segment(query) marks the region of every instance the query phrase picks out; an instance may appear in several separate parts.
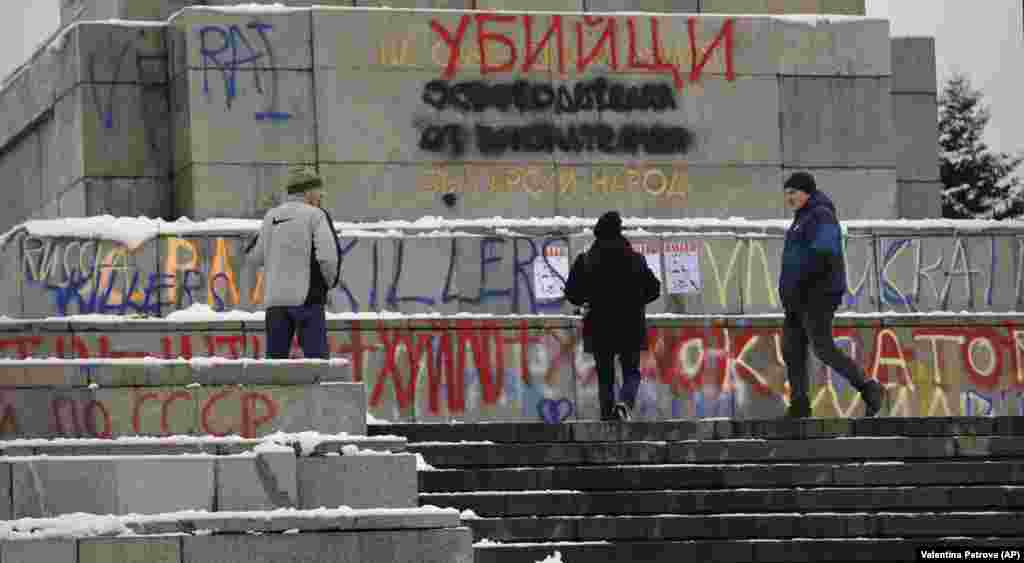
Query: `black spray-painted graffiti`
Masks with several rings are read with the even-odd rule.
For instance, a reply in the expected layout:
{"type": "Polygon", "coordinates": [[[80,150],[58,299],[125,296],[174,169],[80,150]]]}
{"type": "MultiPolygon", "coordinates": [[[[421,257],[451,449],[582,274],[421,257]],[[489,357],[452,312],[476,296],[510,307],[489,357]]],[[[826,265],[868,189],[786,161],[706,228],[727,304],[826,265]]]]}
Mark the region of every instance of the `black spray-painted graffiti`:
{"type": "Polygon", "coordinates": [[[486,156],[499,156],[506,152],[531,152],[552,153],[556,151],[576,153],[597,151],[610,154],[637,154],[640,149],[651,155],[683,154],[688,151],[693,141],[693,136],[686,128],[661,125],[648,125],[628,124],[617,128],[605,123],[572,124],[563,127],[550,122],[538,122],[525,125],[491,126],[478,124],[471,130],[463,126],[452,124],[426,126],[421,135],[419,148],[433,152],[447,152],[455,156],[461,156],[472,136],[480,153],[486,156]]]}
{"type": "MultiPolygon", "coordinates": [[[[651,155],[684,154],[692,147],[693,134],[683,126],[628,123],[617,127],[600,121],[560,125],[550,120],[541,119],[527,124],[499,125],[477,124],[473,127],[453,123],[421,124],[419,149],[460,157],[472,143],[483,156],[499,156],[507,152],[544,153],[564,152],[575,153],[598,151],[609,154],[636,154],[641,151],[651,155]]],[[[677,108],[672,87],[666,83],[628,84],[599,78],[570,86],[531,82],[523,80],[503,83],[431,81],[425,85],[422,100],[437,111],[451,109],[465,113],[480,113],[492,109],[502,112],[572,114],[588,111],[627,113],[639,111],[661,112],[677,108]]]]}
{"type": "Polygon", "coordinates": [[[435,80],[425,84],[422,100],[437,110],[452,109],[464,112],[482,112],[492,108],[505,112],[513,108],[521,113],[552,110],[556,113],[574,114],[579,112],[592,110],[624,113],[634,111],[661,111],[677,109],[672,88],[668,83],[625,84],[608,80],[604,77],[577,83],[571,88],[564,84],[557,86],[544,82],[536,83],[523,80],[505,83],[490,83],[479,81],[460,82],[452,84],[443,80],[435,80]]]}
{"type": "Polygon", "coordinates": [[[255,32],[264,49],[260,51],[254,48],[252,43],[239,25],[221,26],[215,25],[205,26],[200,29],[200,51],[202,56],[203,84],[203,92],[209,94],[208,70],[221,71],[224,80],[226,105],[229,110],[239,94],[238,85],[238,71],[247,66],[252,70],[253,84],[257,92],[267,97],[267,104],[263,111],[255,112],[255,120],[280,121],[291,119],[291,114],[279,110],[279,96],[273,48],[267,33],[274,28],[270,23],[252,22],[244,27],[255,32]],[[264,92],[263,72],[270,73],[268,91],[264,92]]]}

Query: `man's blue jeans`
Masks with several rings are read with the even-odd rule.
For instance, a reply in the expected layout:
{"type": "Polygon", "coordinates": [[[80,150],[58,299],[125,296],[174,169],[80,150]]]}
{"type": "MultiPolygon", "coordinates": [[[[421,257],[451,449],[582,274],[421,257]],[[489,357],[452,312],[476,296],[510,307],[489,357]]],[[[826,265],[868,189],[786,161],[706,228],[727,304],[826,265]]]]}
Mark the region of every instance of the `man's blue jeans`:
{"type": "Polygon", "coordinates": [[[315,358],[326,359],[330,356],[327,341],[325,309],[324,305],[303,305],[290,307],[282,306],[268,307],[265,315],[267,352],[265,356],[269,359],[289,359],[292,340],[296,333],[305,358],[315,358]]]}

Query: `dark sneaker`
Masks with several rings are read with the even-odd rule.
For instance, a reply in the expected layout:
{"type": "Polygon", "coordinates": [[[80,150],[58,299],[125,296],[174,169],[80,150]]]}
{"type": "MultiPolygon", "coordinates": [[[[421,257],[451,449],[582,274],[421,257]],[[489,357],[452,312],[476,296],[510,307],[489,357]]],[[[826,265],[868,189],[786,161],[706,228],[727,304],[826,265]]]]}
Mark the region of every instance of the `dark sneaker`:
{"type": "Polygon", "coordinates": [[[887,391],[884,386],[876,380],[872,379],[867,382],[867,384],[861,392],[862,398],[865,404],[865,417],[875,417],[882,409],[887,401],[887,391]]]}
{"type": "Polygon", "coordinates": [[[625,422],[631,420],[631,409],[624,403],[619,402],[615,405],[614,409],[614,413],[615,419],[621,421],[625,422]]]}
{"type": "Polygon", "coordinates": [[[812,412],[810,402],[806,396],[802,398],[793,398],[785,413],[785,418],[807,418],[812,416],[812,412]]]}

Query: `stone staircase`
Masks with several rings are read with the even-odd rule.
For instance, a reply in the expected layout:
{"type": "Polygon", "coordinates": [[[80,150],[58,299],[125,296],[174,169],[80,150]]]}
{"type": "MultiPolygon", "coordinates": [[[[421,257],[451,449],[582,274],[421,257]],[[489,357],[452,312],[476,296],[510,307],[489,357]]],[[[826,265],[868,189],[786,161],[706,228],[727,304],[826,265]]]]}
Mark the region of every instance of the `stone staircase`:
{"type": "Polygon", "coordinates": [[[370,424],[368,435],[403,435],[408,441],[406,451],[421,453],[433,468],[419,471],[420,504],[463,509],[463,523],[473,530],[476,563],[534,562],[559,551],[565,563],[640,561],[792,562],[797,561],[918,561],[918,549],[929,545],[960,552],[967,547],[1020,553],[1024,546],[1024,417],[996,418],[920,418],[769,420],[709,419],[667,422],[538,424],[370,424]]]}

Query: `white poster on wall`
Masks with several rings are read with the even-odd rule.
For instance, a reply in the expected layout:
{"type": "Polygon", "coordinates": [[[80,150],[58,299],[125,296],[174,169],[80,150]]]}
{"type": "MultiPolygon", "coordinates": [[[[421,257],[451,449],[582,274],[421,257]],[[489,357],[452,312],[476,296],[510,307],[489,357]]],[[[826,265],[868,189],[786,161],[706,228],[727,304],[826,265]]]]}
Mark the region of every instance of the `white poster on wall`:
{"type": "Polygon", "coordinates": [[[660,244],[652,242],[636,242],[631,244],[634,250],[643,256],[647,264],[659,281],[664,282],[660,256],[660,244]]]}
{"type": "Polygon", "coordinates": [[[699,258],[699,243],[693,242],[666,242],[664,249],[668,283],[668,293],[672,295],[694,293],[700,293],[702,288],[699,258]]]}
{"type": "Polygon", "coordinates": [[[544,249],[543,256],[538,256],[534,261],[533,267],[534,279],[534,292],[537,300],[553,300],[562,298],[564,294],[564,285],[568,277],[570,266],[569,261],[568,248],[564,246],[556,246],[552,245],[544,249]]]}

